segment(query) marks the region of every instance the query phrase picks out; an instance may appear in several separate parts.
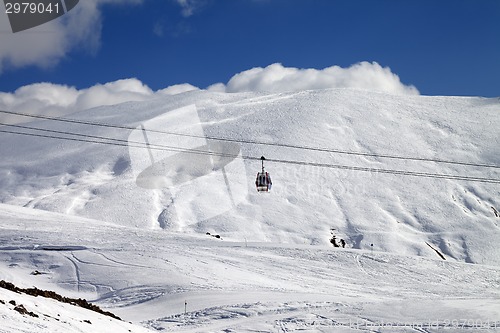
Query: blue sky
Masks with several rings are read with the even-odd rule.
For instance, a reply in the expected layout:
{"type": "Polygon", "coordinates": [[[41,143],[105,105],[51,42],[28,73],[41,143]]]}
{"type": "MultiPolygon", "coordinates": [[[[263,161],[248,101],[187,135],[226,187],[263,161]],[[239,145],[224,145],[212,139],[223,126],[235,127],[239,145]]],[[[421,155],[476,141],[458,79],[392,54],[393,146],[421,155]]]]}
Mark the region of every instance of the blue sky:
{"type": "Polygon", "coordinates": [[[226,83],[233,75],[249,69],[279,63],[286,67],[321,69],[336,65],[344,68],[363,61],[376,62],[398,76],[404,84],[413,85],[424,95],[460,95],[494,97],[500,96],[500,0],[210,0],[125,0],[118,4],[116,0],[82,0],[77,7],[87,6],[83,1],[97,2],[96,8],[72,13],[83,17],[73,19],[76,23],[68,23],[68,17],[59,19],[44,33],[25,32],[42,41],[58,33],[68,41],[63,45],[52,46],[58,53],[44,50],[23,61],[16,61],[18,56],[12,50],[2,49],[2,40],[8,41],[3,47],[19,48],[26,52],[23,37],[2,29],[0,36],[0,91],[11,92],[22,86],[40,82],[69,85],[79,89],[127,78],[136,78],[154,90],[181,83],[188,83],[203,88],[218,82],[226,83]],[[89,26],[80,30],[75,26],[79,21],[89,26]],[[56,32],[50,29],[67,29],[67,32],[56,32]]]}

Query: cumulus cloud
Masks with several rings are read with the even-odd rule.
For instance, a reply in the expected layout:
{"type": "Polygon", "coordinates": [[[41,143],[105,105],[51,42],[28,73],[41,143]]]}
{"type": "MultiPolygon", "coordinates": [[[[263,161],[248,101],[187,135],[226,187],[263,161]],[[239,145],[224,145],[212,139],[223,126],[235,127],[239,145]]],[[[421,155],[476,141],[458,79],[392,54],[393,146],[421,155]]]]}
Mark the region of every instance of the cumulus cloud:
{"type": "MultiPolygon", "coordinates": [[[[136,79],[124,79],[102,85],[101,84],[85,89],[79,90],[73,87],[48,83],[38,83],[22,87],[18,89],[13,93],[0,93],[0,110],[5,110],[20,113],[26,113],[40,115],[61,116],[82,110],[100,106],[117,104],[130,101],[143,101],[151,98],[155,96],[155,92],[145,85],[140,81],[136,79]]],[[[0,114],[0,122],[17,123],[27,119],[10,115],[0,114]]]]}
{"type": "MultiPolygon", "coordinates": [[[[347,68],[333,66],[321,70],[315,69],[307,69],[287,68],[279,64],[274,64],[264,68],[254,68],[234,75],[226,84],[220,83],[209,86],[207,90],[227,93],[255,91],[262,92],[282,92],[304,90],[335,88],[349,88],[385,92],[395,94],[405,94],[414,95],[418,94],[418,90],[412,86],[404,85],[396,74],[376,63],[363,62],[347,68]]],[[[15,112],[60,116],[95,107],[133,101],[143,101],[164,96],[173,95],[200,89],[188,83],[174,85],[160,90],[154,91],[137,79],[126,79],[104,84],[98,84],[89,88],[79,90],[73,87],[48,83],[37,83],[19,88],[13,93],[0,93],[0,109],[15,112]]],[[[19,122],[21,118],[4,115],[0,113],[0,122],[19,122]]]]}
{"type": "MultiPolygon", "coordinates": [[[[41,114],[53,116],[69,113],[74,109],[74,104],[79,94],[75,88],[47,83],[38,83],[19,88],[13,93],[0,93],[0,109],[13,112],[22,112],[36,114],[41,114]]],[[[3,122],[15,122],[26,121],[27,119],[4,114],[0,114],[0,120],[3,122]]]]}
{"type": "MultiPolygon", "coordinates": [[[[37,115],[58,116],[62,116],[83,110],[101,106],[112,105],[133,101],[143,101],[164,96],[179,94],[185,92],[200,89],[190,84],[180,84],[154,91],[136,78],[120,80],[104,84],[98,84],[89,88],[79,90],[73,87],[62,85],[47,83],[37,83],[22,87],[11,93],[4,93],[0,92],[0,110],[21,113],[27,113],[37,115]]],[[[32,120],[27,118],[0,113],[0,122],[12,124],[32,120]]]]}
{"type": "Polygon", "coordinates": [[[98,51],[100,44],[102,22],[100,4],[135,4],[140,3],[144,0],[86,0],[80,2],[75,8],[62,17],[37,27],[14,34],[6,32],[11,30],[6,12],[0,10],[0,31],[3,31],[0,46],[0,74],[5,67],[19,68],[32,65],[44,68],[56,65],[71,50],[78,47],[82,48],[92,54],[98,51]]]}
{"type": "Polygon", "coordinates": [[[385,92],[395,94],[407,94],[414,95],[419,94],[418,90],[413,86],[403,84],[398,76],[391,71],[390,68],[381,66],[377,63],[362,62],[346,68],[334,66],[319,70],[317,69],[301,69],[290,67],[285,67],[278,63],[270,65],[264,68],[259,67],[244,71],[233,76],[226,85],[219,83],[209,87],[208,90],[234,92],[261,91],[268,92],[280,92],[304,90],[335,88],[349,88],[385,92]]]}
{"type": "Polygon", "coordinates": [[[129,101],[141,101],[149,99],[153,95],[153,91],[147,86],[137,79],[127,79],[113,82],[102,85],[97,85],[87,89],[80,91],[78,96],[74,104],[75,110],[82,110],[100,106],[117,104],[129,101]]]}
{"type": "Polygon", "coordinates": [[[167,95],[174,95],[189,91],[195,90],[199,90],[199,88],[187,83],[183,83],[185,84],[180,84],[174,85],[158,91],[157,93],[167,95]]]}

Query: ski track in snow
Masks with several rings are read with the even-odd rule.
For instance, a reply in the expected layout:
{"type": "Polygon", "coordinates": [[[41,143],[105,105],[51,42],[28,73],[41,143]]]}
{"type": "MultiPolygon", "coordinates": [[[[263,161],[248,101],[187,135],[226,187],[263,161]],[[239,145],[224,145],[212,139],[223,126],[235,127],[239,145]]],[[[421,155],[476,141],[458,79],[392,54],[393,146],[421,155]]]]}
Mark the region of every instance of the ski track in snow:
{"type": "MultiPolygon", "coordinates": [[[[354,329],[349,325],[392,320],[388,314],[401,307],[410,308],[416,303],[440,302],[441,312],[452,318],[455,310],[454,301],[465,300],[477,303],[494,315],[478,312],[466,304],[457,308],[469,316],[493,320],[500,314],[496,308],[500,287],[500,268],[449,262],[435,259],[401,256],[385,253],[312,246],[256,243],[235,243],[169,233],[158,234],[155,230],[141,231],[115,226],[100,227],[98,221],[86,221],[73,217],[62,220],[56,215],[44,221],[34,215],[35,225],[25,228],[22,217],[4,223],[1,244],[11,244],[0,251],[2,262],[19,262],[24,266],[6,266],[2,271],[37,284],[48,278],[51,284],[64,291],[70,277],[79,288],[97,296],[96,303],[148,328],[176,332],[251,332],[257,329],[268,331],[283,329],[289,332],[308,330],[320,332],[331,329],[354,329]],[[74,253],[64,240],[72,234],[72,230],[64,230],[56,236],[50,231],[69,221],[81,236],[83,244],[80,251],[74,253]],[[50,269],[44,255],[58,256],[71,262],[66,271],[60,266],[50,269]],[[21,229],[30,241],[38,244],[49,243],[48,251],[26,246],[24,238],[13,238],[21,229]],[[37,277],[28,275],[34,269],[45,273],[37,277]],[[181,311],[187,299],[187,314],[181,311]],[[32,252],[41,256],[32,261],[32,252]],[[374,310],[379,303],[380,313],[374,310]]],[[[414,321],[423,324],[434,317],[416,311],[414,321]]],[[[370,330],[362,327],[360,331],[370,330]]]]}
{"type": "MultiPolygon", "coordinates": [[[[273,163],[265,164],[273,179],[272,193],[256,194],[252,185],[259,162],[245,160],[243,174],[247,174],[248,195],[234,206],[236,193],[226,175],[225,182],[231,196],[231,209],[201,221],[184,220],[179,216],[201,216],[193,194],[187,203],[180,203],[180,188],[141,189],[134,176],[136,164],[127,148],[31,138],[0,134],[0,190],[0,277],[25,287],[49,288],[65,295],[85,298],[145,328],[170,332],[371,332],[436,332],[444,330],[467,332],[495,332],[500,326],[499,209],[499,184],[410,177],[273,163]],[[333,248],[329,241],[333,235],[348,242],[346,248],[333,248]]],[[[196,91],[154,100],[97,108],[76,113],[71,118],[112,123],[135,127],[187,105],[196,105],[203,134],[210,136],[374,153],[500,165],[498,138],[500,103],[492,99],[447,97],[399,96],[344,89],[273,94],[224,94],[196,91]]],[[[500,179],[498,169],[335,153],[240,143],[241,155],[310,162],[500,179]]],[[[32,126],[126,139],[132,131],[34,120],[32,126]]],[[[0,304],[0,314],[8,333],[14,333],[16,316],[10,316],[11,309],[0,304]]],[[[221,206],[226,198],[218,197],[209,183],[199,187],[199,192],[214,194],[204,198],[221,206]]],[[[171,135],[158,142],[167,145],[179,139],[171,135]]],[[[30,321],[23,317],[24,332],[30,332],[30,321]]],[[[74,331],[89,330],[79,322],[74,331]]],[[[189,119],[178,118],[189,125],[189,119]]]]}

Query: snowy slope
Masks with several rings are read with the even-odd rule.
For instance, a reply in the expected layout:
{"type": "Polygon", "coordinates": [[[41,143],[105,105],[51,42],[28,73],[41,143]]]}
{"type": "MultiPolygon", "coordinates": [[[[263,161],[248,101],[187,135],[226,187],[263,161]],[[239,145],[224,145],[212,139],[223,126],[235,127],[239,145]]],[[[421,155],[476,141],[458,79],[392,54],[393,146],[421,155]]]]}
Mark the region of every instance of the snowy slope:
{"type": "MultiPolygon", "coordinates": [[[[499,219],[494,212],[500,210],[500,184],[408,176],[269,161],[265,164],[273,179],[272,193],[257,194],[253,185],[261,161],[241,158],[246,156],[298,162],[500,179],[498,169],[478,165],[500,165],[500,101],[496,99],[445,97],[399,96],[355,90],[336,89],[274,94],[254,93],[234,94],[194,91],[147,101],[90,109],[67,116],[71,119],[118,125],[122,128],[36,119],[18,125],[49,129],[50,133],[3,126],[4,130],[98,141],[100,137],[113,138],[109,145],[0,133],[0,278],[22,287],[49,289],[69,297],[84,298],[125,319],[153,330],[196,332],[319,332],[382,331],[397,327],[398,331],[437,331],[443,328],[494,331],[500,323],[499,219]],[[468,162],[477,166],[328,152],[282,146],[289,145],[375,154],[468,162]],[[346,249],[334,248],[330,242],[332,235],[347,242],[346,249]],[[222,152],[222,156],[192,154],[200,149],[222,152]],[[210,137],[235,139],[243,142],[213,141],[210,137]],[[250,143],[257,140],[281,146],[250,143]],[[177,151],[179,147],[192,150],[188,154],[177,151]],[[35,269],[44,274],[31,275],[35,269]]],[[[1,319],[11,323],[16,314],[4,306],[1,319]]],[[[78,314],[72,328],[86,330],[78,314]]],[[[25,304],[47,305],[22,299],[25,304]]]]}
{"type": "MultiPolygon", "coordinates": [[[[266,163],[275,181],[271,195],[256,194],[253,184],[255,175],[260,168],[259,161],[243,160],[229,172],[233,203],[229,203],[221,173],[213,172],[214,177],[196,182],[208,170],[198,170],[191,165],[205,166],[203,159],[194,154],[156,153],[161,176],[168,173],[168,162],[175,166],[179,175],[189,178],[170,187],[142,188],[136,184],[138,174],[152,164],[146,149],[123,146],[102,145],[1,133],[0,202],[87,217],[144,229],[164,229],[186,233],[217,233],[229,240],[328,245],[332,230],[352,248],[370,249],[372,243],[376,250],[429,257],[437,257],[426,241],[450,259],[465,262],[498,264],[499,219],[493,213],[500,208],[498,184],[426,178],[278,163],[266,163]],[[181,187],[180,183],[191,183],[191,189],[181,187]],[[209,213],[208,208],[224,206],[209,213]]],[[[499,99],[410,96],[398,96],[364,91],[336,89],[275,94],[228,94],[197,91],[136,103],[130,103],[78,112],[69,118],[125,126],[235,139],[335,149],[373,154],[384,154],[494,165],[500,165],[500,147],[498,134],[500,105],[499,99]]],[[[429,162],[391,159],[242,143],[235,143],[240,155],[247,156],[372,168],[390,169],[499,179],[498,169],[429,162]]],[[[142,131],[37,120],[23,125],[73,133],[79,133],[141,143],[142,131]]],[[[193,149],[211,144],[208,140],[148,132],[150,143],[193,149]]],[[[224,152],[235,147],[221,144],[212,150],[224,152]]],[[[8,128],[17,131],[28,131],[18,128],[8,128]]],[[[42,135],[61,135],[46,132],[42,135]]]]}
{"type": "MultiPolygon", "coordinates": [[[[494,331],[500,324],[500,269],[494,266],[478,265],[368,251],[319,246],[229,242],[206,236],[186,235],[110,225],[98,221],[10,206],[2,205],[0,211],[2,223],[0,261],[0,279],[15,281],[21,287],[39,286],[43,288],[49,286],[64,295],[85,297],[102,308],[151,329],[179,332],[292,332],[307,329],[311,332],[349,331],[386,328],[392,325],[425,326],[430,333],[444,328],[494,331]],[[36,269],[42,275],[30,275],[36,269]]],[[[56,316],[57,308],[22,298],[29,311],[50,311],[32,305],[51,308],[49,315],[56,316]]],[[[99,320],[78,311],[72,315],[79,323],[83,317],[96,324],[99,320]]],[[[396,327],[401,332],[414,330],[405,327],[396,327]]],[[[82,329],[89,332],[99,331],[82,329]]]]}

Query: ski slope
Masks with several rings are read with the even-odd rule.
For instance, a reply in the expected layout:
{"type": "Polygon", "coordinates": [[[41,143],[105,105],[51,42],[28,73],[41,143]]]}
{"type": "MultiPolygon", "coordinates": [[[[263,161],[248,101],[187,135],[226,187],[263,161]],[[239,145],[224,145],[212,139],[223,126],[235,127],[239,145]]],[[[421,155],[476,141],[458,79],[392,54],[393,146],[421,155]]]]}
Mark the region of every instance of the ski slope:
{"type": "MultiPolygon", "coordinates": [[[[211,332],[298,331],[307,327],[312,332],[332,331],[339,328],[347,331],[368,329],[370,325],[429,326],[430,331],[462,325],[471,330],[479,328],[494,331],[500,315],[499,299],[500,269],[496,266],[477,265],[379,252],[304,245],[226,242],[209,237],[162,232],[119,226],[82,218],[3,205],[1,210],[2,226],[2,244],[10,244],[1,248],[1,278],[16,281],[22,288],[36,285],[42,288],[50,287],[70,296],[82,296],[121,317],[150,329],[177,332],[211,332]],[[42,275],[30,275],[36,269],[42,275]]],[[[414,329],[399,327],[400,331],[414,329]]]]}
{"type": "Polygon", "coordinates": [[[347,89],[334,89],[283,93],[244,93],[232,94],[198,91],[87,110],[66,116],[73,120],[118,125],[122,128],[38,119],[17,124],[26,128],[3,126],[2,130],[72,138],[68,140],[0,133],[0,214],[1,218],[0,249],[1,279],[84,298],[146,329],[180,332],[280,332],[381,331],[396,326],[399,331],[432,331],[449,328],[496,330],[499,320],[499,231],[500,184],[490,181],[478,182],[434,177],[441,174],[499,180],[498,166],[500,162],[500,100],[494,99],[455,97],[401,96],[347,89]],[[274,180],[271,194],[257,194],[254,188],[254,176],[260,168],[260,155],[270,159],[264,164],[274,180]],[[329,239],[346,240],[346,248],[334,248],[329,239]],[[201,147],[224,155],[193,154],[201,147]],[[400,173],[425,173],[431,177],[419,177],[400,173]],[[107,145],[74,140],[107,141],[107,145]],[[35,131],[26,127],[42,128],[53,132],[35,131]],[[212,138],[229,138],[236,141],[219,141],[212,138]],[[29,274],[35,270],[46,273],[35,276],[29,274]],[[465,162],[469,165],[441,161],[465,162]]]}

